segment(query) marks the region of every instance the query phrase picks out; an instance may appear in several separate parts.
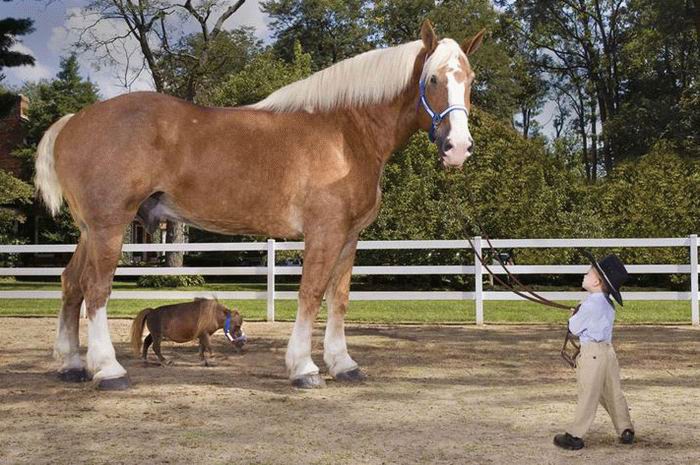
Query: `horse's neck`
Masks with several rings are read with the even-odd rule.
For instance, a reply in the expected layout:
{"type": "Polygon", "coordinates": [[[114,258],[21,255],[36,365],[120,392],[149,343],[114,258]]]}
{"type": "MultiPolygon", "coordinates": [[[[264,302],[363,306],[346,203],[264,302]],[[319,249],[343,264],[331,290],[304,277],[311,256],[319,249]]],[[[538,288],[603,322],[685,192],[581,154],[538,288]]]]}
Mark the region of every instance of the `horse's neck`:
{"type": "Polygon", "coordinates": [[[363,143],[364,146],[369,146],[368,155],[372,156],[382,165],[387,162],[393,152],[405,145],[409,139],[418,129],[416,105],[418,94],[416,82],[415,89],[411,86],[392,101],[384,103],[367,106],[353,110],[350,114],[352,125],[358,129],[361,137],[367,140],[370,144],[363,143]]]}

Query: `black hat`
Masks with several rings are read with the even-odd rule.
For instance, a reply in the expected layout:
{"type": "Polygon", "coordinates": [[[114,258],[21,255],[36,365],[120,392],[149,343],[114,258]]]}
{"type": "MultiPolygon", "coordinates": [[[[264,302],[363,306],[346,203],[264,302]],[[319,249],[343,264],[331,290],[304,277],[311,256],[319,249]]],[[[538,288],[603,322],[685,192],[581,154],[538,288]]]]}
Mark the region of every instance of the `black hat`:
{"type": "Polygon", "coordinates": [[[592,264],[605,281],[612,296],[622,307],[623,303],[619,288],[628,280],[628,273],[620,259],[614,254],[608,255],[599,262],[597,262],[592,254],[586,250],[582,253],[590,260],[592,264]]]}

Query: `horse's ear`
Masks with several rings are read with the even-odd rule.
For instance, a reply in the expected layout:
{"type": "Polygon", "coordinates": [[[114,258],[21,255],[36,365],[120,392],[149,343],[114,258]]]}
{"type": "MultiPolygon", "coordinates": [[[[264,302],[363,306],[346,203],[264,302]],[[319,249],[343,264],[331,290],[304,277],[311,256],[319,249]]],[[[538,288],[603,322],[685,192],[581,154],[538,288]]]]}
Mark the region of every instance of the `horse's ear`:
{"type": "Polygon", "coordinates": [[[482,43],[484,34],[485,34],[487,28],[484,28],[475,35],[473,37],[465,39],[461,46],[462,49],[467,56],[469,56],[475,52],[479,49],[482,43]]]}
{"type": "Polygon", "coordinates": [[[423,23],[421,29],[421,38],[425,49],[427,50],[426,57],[431,55],[437,46],[438,44],[438,40],[430,21],[426,19],[423,23]]]}

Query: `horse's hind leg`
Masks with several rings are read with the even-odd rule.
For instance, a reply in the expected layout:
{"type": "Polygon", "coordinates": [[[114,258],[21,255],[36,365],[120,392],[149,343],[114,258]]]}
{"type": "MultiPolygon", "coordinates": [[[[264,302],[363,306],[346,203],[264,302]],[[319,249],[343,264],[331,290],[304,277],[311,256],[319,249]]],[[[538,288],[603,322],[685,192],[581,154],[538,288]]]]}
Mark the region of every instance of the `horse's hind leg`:
{"type": "Polygon", "coordinates": [[[148,334],[145,339],[143,345],[143,353],[142,357],[145,362],[147,360],[147,356],[148,350],[153,342],[153,338],[151,334],[148,334]]]}
{"type": "Polygon", "coordinates": [[[59,379],[69,382],[81,382],[87,380],[87,375],[79,353],[79,327],[80,309],[83,299],[83,294],[80,283],[80,277],[85,265],[86,249],[84,237],[81,236],[75,252],[61,276],[63,302],[57,322],[57,329],[54,347],[54,357],[62,363],[59,369],[59,379]]]}
{"type": "Polygon", "coordinates": [[[346,244],[336,264],[326,292],[326,298],[328,309],[328,317],[324,341],[324,360],[330,373],[336,380],[353,382],[365,380],[365,376],[359,368],[357,363],[348,355],[345,336],[344,321],[348,305],[350,284],[357,243],[356,236],[346,244]]]}
{"type": "Polygon", "coordinates": [[[110,336],[107,317],[107,303],[111,292],[112,280],[121,252],[123,234],[126,224],[121,225],[96,227],[87,230],[87,251],[86,264],[81,277],[81,282],[86,302],[88,317],[88,339],[87,366],[95,381],[100,389],[117,390],[129,388],[129,382],[126,371],[117,360],[110,336]]]}

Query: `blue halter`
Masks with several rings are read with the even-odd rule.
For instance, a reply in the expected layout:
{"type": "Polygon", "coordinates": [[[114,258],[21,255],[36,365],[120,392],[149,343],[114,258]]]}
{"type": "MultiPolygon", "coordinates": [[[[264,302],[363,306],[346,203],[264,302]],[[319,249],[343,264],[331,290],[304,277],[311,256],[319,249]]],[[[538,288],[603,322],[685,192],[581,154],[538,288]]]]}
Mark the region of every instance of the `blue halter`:
{"type": "Polygon", "coordinates": [[[224,331],[226,335],[230,334],[231,315],[230,311],[229,313],[227,313],[224,327],[224,331]]]}
{"type": "Polygon", "coordinates": [[[425,82],[420,79],[419,84],[420,103],[431,118],[431,127],[429,131],[429,138],[431,142],[435,142],[435,131],[441,122],[448,116],[450,112],[457,110],[464,111],[468,119],[469,111],[464,105],[450,105],[445,110],[440,113],[437,113],[433,111],[427,101],[425,93],[425,82]]]}
{"type": "Polygon", "coordinates": [[[247,338],[244,332],[241,329],[241,335],[237,337],[230,332],[231,328],[231,312],[227,313],[227,314],[224,326],[224,333],[231,343],[239,343],[244,344],[247,342],[247,338]]]}

